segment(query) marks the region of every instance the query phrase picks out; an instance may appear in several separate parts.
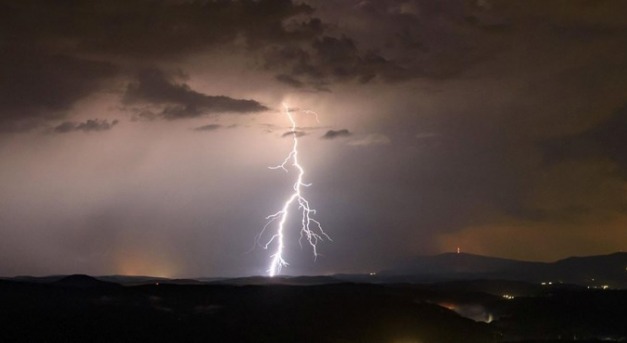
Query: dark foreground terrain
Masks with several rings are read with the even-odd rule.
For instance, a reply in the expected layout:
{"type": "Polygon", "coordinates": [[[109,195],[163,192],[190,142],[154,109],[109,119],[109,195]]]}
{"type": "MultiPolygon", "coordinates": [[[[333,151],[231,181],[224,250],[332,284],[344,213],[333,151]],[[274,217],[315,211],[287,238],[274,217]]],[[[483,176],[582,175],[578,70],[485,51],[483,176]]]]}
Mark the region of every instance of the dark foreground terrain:
{"type": "Polygon", "coordinates": [[[124,285],[79,275],[42,280],[0,280],[0,342],[400,342],[438,343],[443,342],[500,342],[509,341],[558,342],[576,339],[581,342],[627,341],[627,290],[596,290],[575,286],[550,286],[508,281],[460,281],[419,285],[354,283],[314,278],[286,279],[264,283],[262,278],[250,285],[243,282],[193,282],[160,280],[141,285],[124,285]]]}

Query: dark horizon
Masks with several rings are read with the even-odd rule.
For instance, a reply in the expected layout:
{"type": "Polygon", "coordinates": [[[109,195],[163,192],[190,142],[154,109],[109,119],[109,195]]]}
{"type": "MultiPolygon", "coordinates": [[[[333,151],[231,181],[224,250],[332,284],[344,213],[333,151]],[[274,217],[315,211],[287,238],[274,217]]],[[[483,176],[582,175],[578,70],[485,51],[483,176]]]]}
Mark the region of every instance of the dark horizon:
{"type": "MultiPolygon", "coordinates": [[[[417,255],[387,266],[387,269],[377,270],[362,272],[343,272],[320,274],[301,274],[287,273],[274,276],[268,276],[267,273],[234,275],[227,276],[219,275],[184,275],[162,276],[139,274],[96,274],[84,273],[79,271],[65,274],[56,274],[34,275],[25,274],[7,275],[0,275],[0,278],[8,279],[23,278],[37,278],[60,277],[75,275],[85,275],[93,277],[129,277],[150,278],[170,280],[181,279],[197,280],[206,279],[224,279],[255,278],[259,277],[271,279],[272,278],[277,278],[322,277],[343,275],[368,276],[380,275],[380,273],[401,266],[405,263],[409,263],[418,259],[430,259],[455,255],[484,258],[490,260],[500,260],[513,262],[534,263],[538,263],[548,265],[573,259],[581,259],[600,258],[620,255],[624,255],[627,262],[627,252],[619,251],[599,255],[569,256],[555,260],[549,261],[539,261],[512,259],[502,257],[482,255],[465,252],[454,252],[445,252],[435,255],[417,255]]],[[[407,275],[412,275],[412,273],[407,273],[407,275]]],[[[465,279],[469,275],[464,275],[465,279]]],[[[420,281],[423,282],[432,282],[430,281],[420,281]]]]}

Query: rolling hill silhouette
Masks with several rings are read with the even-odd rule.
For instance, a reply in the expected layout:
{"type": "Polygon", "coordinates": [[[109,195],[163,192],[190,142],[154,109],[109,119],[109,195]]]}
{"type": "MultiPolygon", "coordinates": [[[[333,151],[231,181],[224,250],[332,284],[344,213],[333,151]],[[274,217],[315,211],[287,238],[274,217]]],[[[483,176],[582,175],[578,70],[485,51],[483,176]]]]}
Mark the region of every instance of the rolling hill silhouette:
{"type": "Polygon", "coordinates": [[[572,257],[554,262],[533,262],[491,257],[464,253],[448,253],[432,256],[418,256],[378,273],[380,278],[397,280],[402,279],[409,281],[427,281],[473,279],[502,279],[532,282],[559,282],[602,287],[604,285],[621,288],[627,287],[627,253],[619,252],[607,255],[580,257],[572,257]]]}

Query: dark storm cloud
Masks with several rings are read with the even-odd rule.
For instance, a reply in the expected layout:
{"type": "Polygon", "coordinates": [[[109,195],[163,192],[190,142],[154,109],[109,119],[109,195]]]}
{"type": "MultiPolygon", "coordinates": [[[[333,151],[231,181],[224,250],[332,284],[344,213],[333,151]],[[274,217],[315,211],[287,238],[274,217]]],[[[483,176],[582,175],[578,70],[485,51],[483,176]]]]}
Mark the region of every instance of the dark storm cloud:
{"type": "MultiPolygon", "coordinates": [[[[119,73],[132,75],[134,66],[176,60],[191,53],[205,52],[215,47],[234,49],[237,44],[252,52],[264,49],[269,44],[306,40],[316,36],[322,28],[320,21],[312,19],[287,22],[290,17],[312,13],[312,7],[285,0],[180,2],[176,1],[124,1],[118,0],[96,3],[85,1],[55,1],[30,0],[26,1],[1,1],[0,9],[0,131],[23,131],[40,125],[47,120],[63,118],[77,101],[103,89],[102,81],[119,73]]],[[[131,92],[130,99],[142,98],[152,101],[174,101],[159,114],[168,118],[194,117],[203,113],[220,111],[251,112],[265,109],[254,101],[239,100],[218,96],[203,96],[177,84],[167,90],[165,85],[155,78],[139,80],[140,88],[131,92]]]]}
{"type": "Polygon", "coordinates": [[[0,52],[0,131],[20,131],[29,129],[40,125],[47,120],[63,117],[76,101],[98,89],[106,78],[113,76],[116,72],[116,68],[110,63],[90,60],[63,55],[50,55],[38,50],[21,49],[0,52]]]}
{"type": "Polygon", "coordinates": [[[312,45],[321,67],[321,73],[329,75],[335,80],[356,79],[362,83],[366,83],[379,74],[386,78],[391,77],[396,72],[400,72],[399,67],[373,52],[369,52],[361,53],[353,40],[346,37],[342,37],[338,38],[325,36],[314,41],[312,45]]]}
{"type": "MultiPolygon", "coordinates": [[[[29,126],[32,117],[64,116],[58,108],[67,109],[76,101],[101,89],[98,81],[113,74],[113,66],[120,65],[125,73],[132,72],[136,65],[176,61],[193,53],[210,52],[213,48],[237,50],[239,45],[259,59],[264,67],[276,73],[276,80],[295,88],[329,91],[336,82],[401,81],[419,77],[451,77],[466,69],[480,55],[486,54],[485,45],[473,46],[478,34],[471,29],[479,24],[495,22],[495,16],[457,1],[449,1],[437,6],[427,2],[388,2],[332,3],[340,9],[324,20],[315,16],[329,16],[325,9],[329,2],[298,4],[287,0],[182,2],[172,1],[112,1],[96,4],[88,2],[56,2],[32,0],[2,3],[1,27],[3,34],[3,66],[14,66],[12,73],[2,73],[9,80],[26,79],[22,84],[2,83],[2,92],[7,99],[24,99],[24,88],[36,93],[31,98],[41,99],[42,105],[35,109],[14,108],[3,126],[6,130],[29,126]],[[334,17],[349,12],[358,21],[377,22],[377,35],[365,35],[349,25],[332,25],[334,17]],[[41,85],[50,85],[54,91],[44,92],[41,85]],[[461,20],[470,16],[475,18],[471,23],[461,20]],[[437,21],[438,31],[428,26],[437,21]],[[78,56],[93,56],[93,61],[78,56]],[[29,49],[23,49],[24,43],[28,41],[29,49]],[[55,56],[65,56],[65,63],[55,56]]],[[[225,97],[203,98],[187,94],[183,100],[180,89],[175,101],[162,109],[159,115],[168,118],[194,117],[206,112],[225,111],[244,112],[262,110],[256,103],[235,102],[225,97]]],[[[146,89],[144,94],[127,94],[127,101],[142,97],[150,102],[156,100],[155,89],[146,89]]],[[[156,77],[143,75],[138,81],[139,86],[147,87],[146,82],[160,82],[156,77]]],[[[28,106],[38,106],[36,99],[28,106]]]]}
{"type": "Polygon", "coordinates": [[[166,107],[160,112],[164,118],[169,119],[190,118],[200,116],[209,113],[222,113],[227,112],[246,113],[262,111],[268,109],[256,101],[250,100],[235,99],[224,96],[210,96],[194,91],[187,85],[183,83],[177,83],[169,78],[161,71],[157,69],[146,69],[139,73],[136,82],[129,84],[124,97],[124,102],[128,104],[143,103],[162,105],[166,107]]]}
{"type": "Polygon", "coordinates": [[[292,136],[300,137],[305,136],[307,133],[303,131],[289,131],[282,134],[281,137],[294,137],[292,136]]]}
{"type": "Polygon", "coordinates": [[[222,125],[216,124],[209,124],[207,125],[201,126],[194,129],[196,131],[214,131],[218,129],[222,128],[222,125]]]}
{"type": "Polygon", "coordinates": [[[284,83],[295,88],[300,88],[304,87],[304,83],[290,76],[284,74],[280,74],[276,76],[276,80],[280,82],[284,83]]]}
{"type": "Polygon", "coordinates": [[[112,129],[116,125],[118,124],[118,120],[114,120],[110,122],[106,120],[90,119],[84,122],[76,122],[66,121],[60,124],[54,128],[54,131],[58,133],[66,133],[75,131],[92,132],[104,131],[112,129]]]}
{"type": "Polygon", "coordinates": [[[351,135],[351,133],[346,129],[342,129],[338,130],[329,130],[320,138],[327,139],[333,139],[343,137],[347,137],[351,135]]]}
{"type": "Polygon", "coordinates": [[[326,85],[339,82],[398,82],[416,79],[449,79],[459,76],[480,62],[488,59],[504,47],[502,40],[503,35],[512,24],[506,13],[494,10],[491,5],[466,1],[362,1],[358,2],[336,1],[312,1],[313,14],[322,18],[322,29],[307,41],[287,42],[279,46],[271,46],[265,55],[267,68],[282,70],[279,81],[302,89],[304,84],[313,89],[318,89],[320,84],[326,85]],[[371,28],[376,22],[376,30],[371,28]]]}
{"type": "Polygon", "coordinates": [[[311,88],[323,91],[328,90],[328,83],[336,82],[356,81],[360,83],[367,83],[377,76],[387,80],[395,80],[406,79],[404,70],[394,63],[373,52],[363,52],[358,49],[353,41],[346,37],[337,38],[328,36],[324,36],[313,41],[306,47],[301,47],[290,45],[285,45],[269,49],[265,56],[266,61],[265,66],[270,69],[286,70],[277,76],[277,80],[296,88],[302,88],[306,85],[311,88]]]}
{"type": "Polygon", "coordinates": [[[214,46],[233,43],[239,36],[243,37],[250,48],[269,43],[305,39],[318,33],[321,25],[319,20],[290,25],[289,30],[283,23],[286,19],[301,14],[311,13],[312,9],[305,4],[295,4],[288,0],[235,1],[159,1],[142,0],[133,2],[118,0],[96,3],[86,1],[54,2],[42,0],[25,1],[3,1],[2,29],[10,40],[20,42],[28,40],[38,43],[50,43],[60,39],[69,40],[80,51],[128,56],[149,57],[184,55],[214,46]]]}

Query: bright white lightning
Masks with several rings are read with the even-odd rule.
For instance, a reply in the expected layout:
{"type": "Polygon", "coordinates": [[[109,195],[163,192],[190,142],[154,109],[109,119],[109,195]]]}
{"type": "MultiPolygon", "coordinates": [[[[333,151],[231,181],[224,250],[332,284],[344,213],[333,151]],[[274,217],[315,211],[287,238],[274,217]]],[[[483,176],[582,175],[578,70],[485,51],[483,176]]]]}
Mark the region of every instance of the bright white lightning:
{"type": "Polygon", "coordinates": [[[293,140],[292,149],[282,163],[269,169],[281,169],[288,173],[288,168],[294,168],[297,172],[297,177],[293,187],[293,192],[285,202],[279,211],[266,217],[268,221],[264,227],[260,235],[267,229],[269,225],[277,221],[279,221],[275,232],[264,246],[266,250],[274,243],[276,247],[271,257],[270,265],[267,271],[269,276],[274,276],[280,273],[282,268],[288,265],[284,257],[284,234],[290,208],[293,204],[298,203],[298,208],[301,212],[301,223],[299,245],[304,237],[312,248],[314,257],[318,257],[317,247],[317,243],[325,238],[331,240],[329,236],[324,232],[320,223],[311,217],[316,213],[316,210],[311,208],[308,200],[303,196],[302,192],[303,188],[311,186],[303,181],[305,171],[298,159],[298,135],[296,122],[290,109],[283,103],[283,111],[288,118],[291,124],[291,129],[290,133],[293,140]]]}

